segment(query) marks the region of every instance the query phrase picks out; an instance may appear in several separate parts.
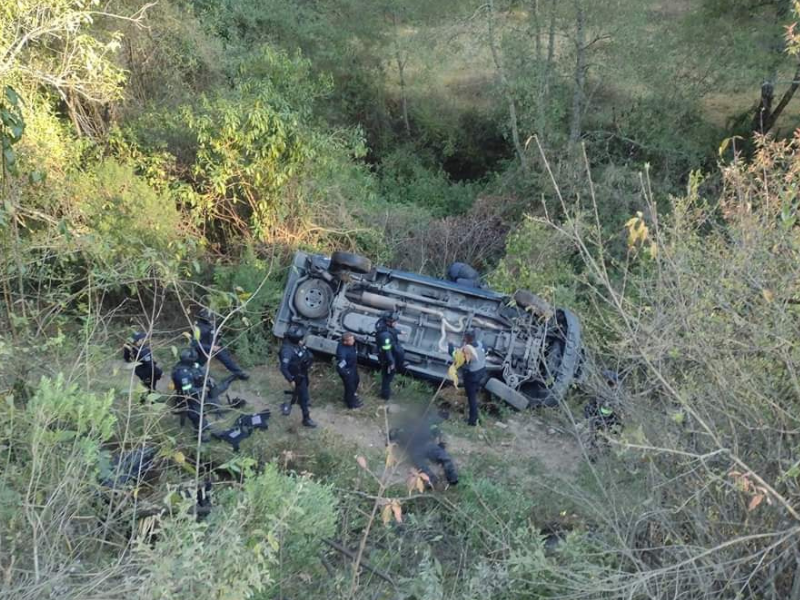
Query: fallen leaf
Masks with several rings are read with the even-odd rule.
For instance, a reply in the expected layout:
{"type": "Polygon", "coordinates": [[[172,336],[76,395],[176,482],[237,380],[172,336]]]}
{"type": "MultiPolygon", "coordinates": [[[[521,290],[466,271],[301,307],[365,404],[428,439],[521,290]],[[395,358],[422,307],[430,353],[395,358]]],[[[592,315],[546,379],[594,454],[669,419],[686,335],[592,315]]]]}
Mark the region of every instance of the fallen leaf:
{"type": "Polygon", "coordinates": [[[392,501],[390,506],[394,516],[396,522],[401,523],[402,521],[402,509],[400,503],[397,501],[392,501]]]}
{"type": "Polygon", "coordinates": [[[759,493],[752,497],[751,501],[748,505],[748,511],[752,511],[759,506],[765,498],[765,494],[759,493]]]}
{"type": "Polygon", "coordinates": [[[363,469],[367,470],[368,468],[366,459],[362,456],[357,456],[356,460],[357,460],[358,465],[363,469]]]}

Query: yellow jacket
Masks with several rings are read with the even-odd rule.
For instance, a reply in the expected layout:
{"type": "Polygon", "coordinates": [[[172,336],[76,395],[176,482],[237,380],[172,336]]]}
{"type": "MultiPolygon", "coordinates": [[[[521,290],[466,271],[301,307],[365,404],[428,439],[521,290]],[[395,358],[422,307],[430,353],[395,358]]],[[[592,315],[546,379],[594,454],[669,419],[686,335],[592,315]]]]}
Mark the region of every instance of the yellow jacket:
{"type": "Polygon", "coordinates": [[[459,368],[463,366],[466,362],[466,358],[463,349],[456,349],[453,354],[453,363],[448,369],[448,376],[453,382],[455,387],[458,388],[458,377],[457,372],[459,368]]]}

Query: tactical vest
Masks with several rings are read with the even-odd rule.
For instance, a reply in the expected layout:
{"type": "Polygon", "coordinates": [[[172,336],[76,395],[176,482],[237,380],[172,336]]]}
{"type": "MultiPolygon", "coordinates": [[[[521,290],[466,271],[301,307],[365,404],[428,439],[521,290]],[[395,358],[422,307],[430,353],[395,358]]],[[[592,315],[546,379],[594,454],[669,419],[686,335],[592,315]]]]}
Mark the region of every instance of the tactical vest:
{"type": "Polygon", "coordinates": [[[486,368],[486,352],[481,344],[470,345],[474,352],[474,355],[471,360],[466,365],[466,369],[470,372],[477,372],[486,368]]]}

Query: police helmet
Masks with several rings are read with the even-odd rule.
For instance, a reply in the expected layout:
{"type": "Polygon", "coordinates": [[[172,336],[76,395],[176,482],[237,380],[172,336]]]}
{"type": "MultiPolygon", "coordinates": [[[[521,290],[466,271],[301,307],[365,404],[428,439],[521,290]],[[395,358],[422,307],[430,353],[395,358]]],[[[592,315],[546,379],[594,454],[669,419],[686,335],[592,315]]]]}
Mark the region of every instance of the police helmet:
{"type": "Polygon", "coordinates": [[[210,308],[204,308],[199,311],[197,318],[199,320],[208,323],[213,323],[216,318],[216,314],[210,308]]]}
{"type": "Polygon", "coordinates": [[[301,325],[292,325],[287,331],[285,335],[286,339],[294,343],[298,343],[305,337],[307,332],[305,327],[301,325]]]}
{"type": "Polygon", "coordinates": [[[143,340],[147,337],[145,333],[141,332],[136,332],[132,335],[131,340],[133,343],[137,343],[142,340],[143,340]]]}
{"type": "Polygon", "coordinates": [[[189,364],[197,362],[199,357],[197,352],[193,347],[189,347],[182,349],[179,356],[180,358],[180,362],[185,364],[189,364]]]}
{"type": "Polygon", "coordinates": [[[392,310],[391,311],[387,311],[382,314],[382,318],[385,322],[389,323],[393,323],[399,321],[399,312],[392,310]]]}

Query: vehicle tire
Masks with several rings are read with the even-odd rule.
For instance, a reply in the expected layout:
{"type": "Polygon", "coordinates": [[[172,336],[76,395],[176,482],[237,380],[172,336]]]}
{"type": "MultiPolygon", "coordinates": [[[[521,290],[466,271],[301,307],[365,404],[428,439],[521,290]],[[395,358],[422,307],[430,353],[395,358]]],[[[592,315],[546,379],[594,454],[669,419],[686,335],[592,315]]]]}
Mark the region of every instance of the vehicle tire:
{"type": "Polygon", "coordinates": [[[529,399],[529,407],[534,408],[543,407],[554,407],[561,403],[572,385],[578,382],[581,372],[581,365],[584,355],[581,339],[581,333],[580,322],[574,314],[567,310],[559,309],[555,320],[558,330],[558,337],[549,341],[546,360],[546,368],[548,372],[541,374],[552,382],[548,385],[540,381],[534,381],[523,384],[520,389],[521,393],[529,399]]]}
{"type": "Polygon", "coordinates": [[[555,405],[563,400],[572,384],[576,382],[576,377],[579,373],[579,369],[582,356],[581,326],[579,320],[572,312],[560,308],[557,315],[557,320],[561,333],[563,342],[561,360],[553,385],[549,387],[552,398],[550,405],[555,405]]]}
{"type": "Polygon", "coordinates": [[[527,311],[529,310],[538,315],[545,317],[549,317],[554,313],[553,309],[547,301],[527,290],[518,290],[513,297],[515,303],[522,309],[527,311]]]}
{"type": "Polygon", "coordinates": [[[518,410],[522,410],[528,407],[529,399],[524,395],[510,387],[503,382],[496,378],[490,378],[485,385],[485,389],[495,396],[506,402],[518,410]]]}
{"type": "Polygon", "coordinates": [[[364,274],[369,273],[372,269],[372,265],[370,260],[357,254],[336,251],[332,254],[329,270],[333,272],[346,271],[350,271],[364,274]]]}
{"type": "Polygon", "coordinates": [[[311,278],[302,282],[297,288],[294,295],[294,305],[298,313],[302,316],[311,319],[319,319],[328,315],[330,303],[333,295],[331,287],[321,279],[311,278]]]}

